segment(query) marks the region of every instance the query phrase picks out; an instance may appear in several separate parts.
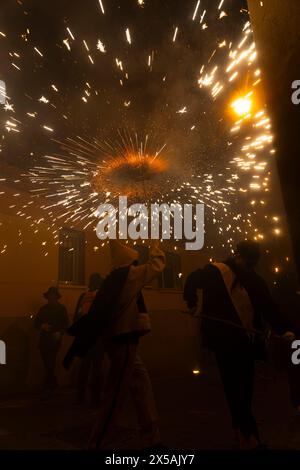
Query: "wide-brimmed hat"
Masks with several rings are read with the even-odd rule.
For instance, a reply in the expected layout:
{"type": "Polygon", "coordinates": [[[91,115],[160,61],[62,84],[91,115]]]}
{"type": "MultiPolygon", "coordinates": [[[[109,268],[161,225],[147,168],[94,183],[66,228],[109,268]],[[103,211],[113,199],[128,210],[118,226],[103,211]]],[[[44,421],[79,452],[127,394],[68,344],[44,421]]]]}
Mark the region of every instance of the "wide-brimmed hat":
{"type": "Polygon", "coordinates": [[[57,287],[52,286],[50,287],[49,287],[48,291],[44,292],[43,295],[46,299],[48,299],[50,295],[51,296],[55,295],[57,298],[57,299],[61,298],[61,295],[57,287]]]}
{"type": "Polygon", "coordinates": [[[116,240],[111,240],[110,245],[111,259],[113,268],[117,268],[123,266],[131,265],[135,261],[137,261],[139,257],[139,253],[135,250],[127,246],[116,240]]]}

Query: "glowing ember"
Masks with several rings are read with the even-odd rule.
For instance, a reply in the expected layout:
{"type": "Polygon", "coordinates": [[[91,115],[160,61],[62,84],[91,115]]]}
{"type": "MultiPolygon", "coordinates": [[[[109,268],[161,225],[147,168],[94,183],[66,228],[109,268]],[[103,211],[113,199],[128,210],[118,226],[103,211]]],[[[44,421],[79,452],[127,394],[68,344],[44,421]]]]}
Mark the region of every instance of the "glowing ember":
{"type": "Polygon", "coordinates": [[[246,97],[242,97],[233,102],[231,106],[234,111],[238,116],[242,117],[247,115],[251,112],[253,104],[251,99],[246,97]]]}
{"type": "Polygon", "coordinates": [[[103,178],[105,181],[106,186],[112,186],[113,192],[117,193],[121,192],[127,195],[131,195],[140,193],[146,189],[148,194],[158,190],[158,188],[154,189],[159,182],[161,177],[168,170],[168,164],[163,158],[153,155],[141,155],[137,153],[126,153],[124,156],[115,158],[108,162],[107,165],[101,165],[99,171],[95,177],[93,183],[96,188],[103,187],[103,178]],[[143,188],[142,190],[141,184],[146,184],[143,188]]]}
{"type": "Polygon", "coordinates": [[[111,165],[107,169],[107,177],[114,179],[123,180],[129,183],[139,182],[151,180],[165,171],[167,167],[167,163],[158,158],[147,156],[141,158],[140,155],[133,154],[129,154],[122,158],[115,159],[111,165]]]}

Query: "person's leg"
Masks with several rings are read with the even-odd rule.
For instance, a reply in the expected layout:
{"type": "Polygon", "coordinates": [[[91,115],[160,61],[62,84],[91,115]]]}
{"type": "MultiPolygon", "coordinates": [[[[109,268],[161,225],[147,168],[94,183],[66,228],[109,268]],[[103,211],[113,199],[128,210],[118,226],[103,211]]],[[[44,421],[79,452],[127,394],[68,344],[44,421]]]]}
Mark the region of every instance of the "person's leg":
{"type": "Polygon", "coordinates": [[[55,367],[56,360],[58,349],[47,343],[49,342],[40,344],[40,350],[41,356],[45,370],[45,375],[44,390],[54,390],[56,386],[55,367]]]}
{"type": "Polygon", "coordinates": [[[239,412],[240,417],[239,426],[241,433],[247,440],[254,436],[257,445],[260,441],[257,424],[252,412],[252,405],[254,386],[254,381],[255,363],[251,347],[247,348],[243,354],[240,354],[237,360],[237,368],[239,376],[239,382],[238,380],[240,401],[239,412]]]}
{"type": "Polygon", "coordinates": [[[87,390],[90,372],[91,370],[91,359],[89,353],[87,353],[86,357],[83,358],[81,362],[78,374],[77,383],[78,402],[81,404],[84,404],[86,399],[87,394],[87,390]]]}
{"type": "Polygon", "coordinates": [[[55,371],[56,365],[56,361],[58,353],[59,348],[58,345],[54,344],[49,348],[48,355],[48,379],[49,389],[50,391],[54,391],[56,389],[57,385],[57,380],[55,371]]]}
{"type": "Polygon", "coordinates": [[[135,360],[130,388],[136,409],[140,429],[140,433],[143,447],[152,447],[159,444],[161,440],[160,437],[158,422],[158,416],[150,378],[146,368],[140,357],[137,355],[135,360]]]}
{"type": "Polygon", "coordinates": [[[225,395],[226,400],[228,405],[232,420],[232,427],[236,432],[239,428],[238,404],[237,381],[237,372],[235,369],[235,365],[232,359],[232,354],[227,351],[216,351],[215,354],[217,364],[225,395]]]}
{"type": "Polygon", "coordinates": [[[133,368],[136,355],[137,344],[131,342],[125,339],[123,342],[111,342],[107,350],[111,362],[109,374],[103,398],[101,402],[97,421],[92,431],[89,441],[88,448],[93,449],[102,448],[105,441],[110,434],[117,421],[126,397],[126,393],[129,389],[132,376],[133,368]]]}
{"type": "Polygon", "coordinates": [[[92,351],[91,364],[91,372],[89,378],[89,402],[90,406],[95,407],[99,406],[101,402],[103,391],[103,366],[105,355],[105,353],[102,342],[95,345],[95,349],[94,347],[92,351]]]}
{"type": "Polygon", "coordinates": [[[219,370],[223,385],[226,398],[232,418],[233,427],[240,437],[240,442],[242,447],[255,447],[259,442],[258,429],[252,413],[252,402],[254,374],[254,360],[250,348],[244,348],[234,351],[225,351],[216,353],[216,357],[219,370]]]}
{"type": "Polygon", "coordinates": [[[44,384],[43,388],[46,390],[48,389],[49,376],[48,357],[48,350],[44,344],[42,343],[41,343],[39,348],[40,350],[41,357],[44,368],[45,373],[44,384]]]}

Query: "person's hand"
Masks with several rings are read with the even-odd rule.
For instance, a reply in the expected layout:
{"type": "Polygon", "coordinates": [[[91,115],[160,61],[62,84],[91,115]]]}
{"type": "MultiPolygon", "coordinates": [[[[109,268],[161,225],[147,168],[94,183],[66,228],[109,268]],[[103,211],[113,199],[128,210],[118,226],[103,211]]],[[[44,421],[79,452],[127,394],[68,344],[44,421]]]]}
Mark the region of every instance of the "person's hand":
{"type": "Polygon", "coordinates": [[[293,341],[296,337],[294,333],[290,331],[287,331],[286,333],[282,335],[282,338],[285,340],[289,341],[293,341]]]}

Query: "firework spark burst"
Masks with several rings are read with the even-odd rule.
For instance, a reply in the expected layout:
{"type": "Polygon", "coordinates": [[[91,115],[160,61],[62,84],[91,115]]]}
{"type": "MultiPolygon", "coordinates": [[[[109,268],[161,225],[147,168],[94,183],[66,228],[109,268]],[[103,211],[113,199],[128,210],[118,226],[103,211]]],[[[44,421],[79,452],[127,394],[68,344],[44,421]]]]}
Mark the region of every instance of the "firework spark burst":
{"type": "MultiPolygon", "coordinates": [[[[154,136],[148,131],[149,119],[144,119],[144,131],[140,135],[136,129],[127,129],[125,116],[123,130],[119,131],[112,118],[97,134],[88,123],[81,135],[73,128],[72,105],[79,102],[88,109],[99,102],[109,104],[114,98],[105,90],[97,87],[95,77],[104,60],[118,95],[121,87],[123,109],[131,111],[135,104],[134,93],[124,96],[127,83],[135,79],[133,66],[124,50],[124,30],[128,51],[133,54],[137,47],[135,30],[125,26],[120,33],[119,54],[115,54],[116,46],[114,41],[100,29],[93,39],[84,37],[78,28],[67,22],[62,36],[56,38],[51,48],[58,49],[61,58],[81,70],[82,78],[69,102],[63,81],[49,72],[48,84],[44,82],[34,93],[23,86],[22,91],[28,107],[25,111],[18,103],[18,94],[1,86],[0,93],[4,98],[5,119],[3,129],[2,154],[8,134],[21,134],[29,129],[34,133],[42,132],[43,139],[49,136],[43,152],[36,150],[33,142],[26,169],[15,167],[18,177],[5,180],[19,189],[22,184],[30,198],[21,209],[14,203],[18,215],[29,218],[33,229],[37,230],[41,221],[46,222],[56,238],[58,227],[63,224],[80,225],[85,228],[96,225],[95,212],[100,203],[110,201],[124,193],[134,199],[146,195],[149,202],[204,202],[207,209],[207,224],[213,226],[220,244],[232,247],[235,240],[241,234],[259,239],[264,239],[270,221],[265,212],[270,195],[271,163],[274,150],[271,123],[260,94],[261,79],[253,35],[247,14],[244,10],[241,14],[241,36],[234,41],[229,33],[220,40],[217,33],[213,39],[208,39],[204,53],[205,63],[194,62],[193,67],[199,83],[192,77],[190,85],[199,96],[198,102],[193,107],[182,101],[173,111],[167,100],[163,105],[169,109],[168,119],[176,122],[177,127],[183,129],[184,143],[194,140],[200,127],[203,133],[199,138],[200,142],[205,139],[204,122],[211,107],[219,110],[214,117],[222,128],[218,135],[213,135],[210,141],[215,150],[185,152],[185,145],[179,148],[173,137],[174,133],[154,121],[156,132],[154,136]],[[67,126],[67,136],[63,139],[56,136],[62,126],[67,126]],[[34,204],[41,212],[40,218],[29,215],[34,204]],[[213,157],[222,150],[225,156],[220,159],[213,157]],[[202,119],[194,107],[200,108],[202,119]],[[106,137],[108,125],[110,137],[106,137]]],[[[14,74],[19,74],[25,66],[25,61],[31,61],[34,69],[47,71],[49,50],[31,41],[33,25],[29,25],[19,38],[20,52],[11,46],[9,34],[0,31],[0,41],[6,41],[8,65],[14,74]]],[[[197,0],[192,10],[186,8],[186,17],[196,32],[199,44],[206,40],[206,29],[217,30],[217,24],[230,16],[235,7],[228,9],[224,0],[212,6],[210,12],[197,0]]],[[[144,67],[151,80],[156,67],[163,64],[163,53],[154,45],[138,54],[138,67],[144,67]]],[[[187,28],[183,22],[165,31],[166,42],[173,48],[182,47],[187,28]]],[[[156,90],[171,87],[169,64],[165,63],[165,71],[154,84],[156,90]]],[[[112,8],[111,2],[99,0],[98,12],[105,25],[112,8]]],[[[151,2],[137,0],[136,7],[141,15],[151,7],[151,2]]],[[[280,233],[279,219],[272,221],[272,228],[280,233]]]]}

